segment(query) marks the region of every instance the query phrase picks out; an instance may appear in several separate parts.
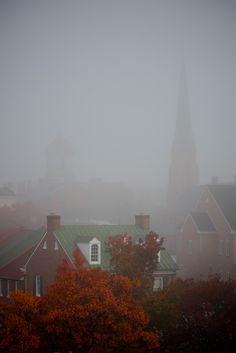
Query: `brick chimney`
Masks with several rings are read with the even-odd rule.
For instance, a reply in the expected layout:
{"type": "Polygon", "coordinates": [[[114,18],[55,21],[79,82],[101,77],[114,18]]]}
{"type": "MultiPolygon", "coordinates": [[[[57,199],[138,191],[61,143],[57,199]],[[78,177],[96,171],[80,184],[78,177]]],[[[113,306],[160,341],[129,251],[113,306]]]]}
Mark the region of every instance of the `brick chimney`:
{"type": "Polygon", "coordinates": [[[51,214],[47,216],[47,231],[52,231],[56,230],[60,228],[60,215],[55,214],[53,213],[49,213],[51,214]]]}
{"type": "Polygon", "coordinates": [[[150,217],[149,215],[139,214],[141,215],[136,215],[135,218],[135,225],[139,226],[140,227],[143,229],[149,229],[150,227],[150,217]]]}

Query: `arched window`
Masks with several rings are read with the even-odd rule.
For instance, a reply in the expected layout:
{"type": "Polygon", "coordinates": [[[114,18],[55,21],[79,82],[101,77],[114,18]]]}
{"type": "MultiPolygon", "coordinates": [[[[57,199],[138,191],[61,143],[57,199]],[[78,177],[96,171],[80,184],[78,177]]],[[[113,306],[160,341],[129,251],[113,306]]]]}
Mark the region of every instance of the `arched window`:
{"type": "Polygon", "coordinates": [[[90,255],[91,263],[98,263],[99,261],[99,248],[98,244],[92,244],[91,246],[91,250],[90,255]]]}

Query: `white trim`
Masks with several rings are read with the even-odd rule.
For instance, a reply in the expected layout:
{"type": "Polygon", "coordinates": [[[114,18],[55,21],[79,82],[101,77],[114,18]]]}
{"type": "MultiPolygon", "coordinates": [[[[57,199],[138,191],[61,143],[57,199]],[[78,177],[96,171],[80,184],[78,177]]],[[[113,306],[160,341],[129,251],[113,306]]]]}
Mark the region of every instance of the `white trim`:
{"type": "Polygon", "coordinates": [[[73,266],[75,268],[76,268],[75,264],[73,260],[69,255],[65,249],[62,245],[60,241],[57,237],[55,233],[53,231],[52,233],[54,237],[55,237],[59,244],[62,249],[69,260],[73,266]]]}
{"type": "Polygon", "coordinates": [[[185,219],[180,230],[180,232],[183,232],[183,230],[185,226],[186,222],[187,224],[188,218],[192,218],[190,212],[185,218],[185,219]]]}
{"type": "Polygon", "coordinates": [[[43,240],[47,234],[47,232],[45,232],[45,233],[42,238],[41,238],[39,242],[32,253],[31,254],[25,264],[22,268],[24,268],[25,272],[26,270],[26,268],[28,264],[34,255],[37,250],[41,244],[43,240]]]}

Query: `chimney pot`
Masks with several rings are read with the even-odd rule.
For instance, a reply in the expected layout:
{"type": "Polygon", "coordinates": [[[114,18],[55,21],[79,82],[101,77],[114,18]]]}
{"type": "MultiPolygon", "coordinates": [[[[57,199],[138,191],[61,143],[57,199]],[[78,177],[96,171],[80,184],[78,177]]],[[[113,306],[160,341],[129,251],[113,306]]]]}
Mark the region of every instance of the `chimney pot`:
{"type": "Polygon", "coordinates": [[[150,217],[149,215],[139,214],[141,215],[136,215],[135,218],[135,225],[139,226],[140,227],[143,229],[149,229],[150,227],[150,217]]]}

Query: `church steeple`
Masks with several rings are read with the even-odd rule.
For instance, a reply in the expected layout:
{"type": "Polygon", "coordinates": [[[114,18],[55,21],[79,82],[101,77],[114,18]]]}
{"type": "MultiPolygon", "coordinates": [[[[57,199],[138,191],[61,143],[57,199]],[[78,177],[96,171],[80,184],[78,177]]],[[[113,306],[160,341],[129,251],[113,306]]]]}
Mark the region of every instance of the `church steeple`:
{"type": "Polygon", "coordinates": [[[196,157],[196,151],[191,121],[186,73],[184,63],[181,70],[179,90],[177,112],[175,131],[171,154],[171,161],[169,169],[169,175],[167,195],[167,204],[169,208],[177,207],[182,194],[195,186],[199,184],[199,175],[196,157]]]}

